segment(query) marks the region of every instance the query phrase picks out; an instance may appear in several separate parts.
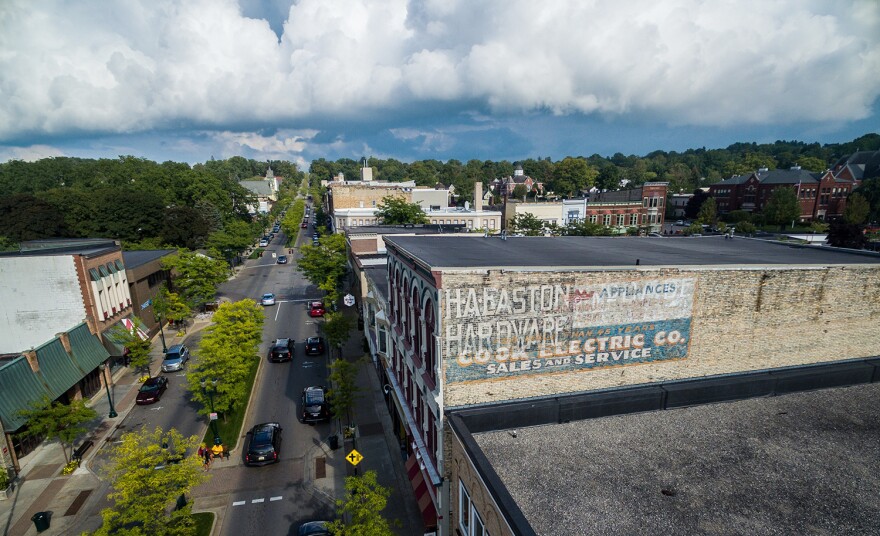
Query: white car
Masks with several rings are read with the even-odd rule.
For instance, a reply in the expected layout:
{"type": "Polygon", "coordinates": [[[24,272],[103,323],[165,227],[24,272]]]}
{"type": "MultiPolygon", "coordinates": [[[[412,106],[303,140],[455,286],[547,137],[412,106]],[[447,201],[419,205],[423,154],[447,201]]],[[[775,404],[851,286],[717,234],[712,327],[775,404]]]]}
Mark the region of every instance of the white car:
{"type": "Polygon", "coordinates": [[[259,246],[262,247],[267,247],[269,243],[268,242],[268,241],[263,239],[259,241],[259,246]]]}
{"type": "Polygon", "coordinates": [[[275,304],[275,295],[271,293],[267,293],[262,296],[261,301],[261,305],[266,306],[276,305],[275,304]]]}

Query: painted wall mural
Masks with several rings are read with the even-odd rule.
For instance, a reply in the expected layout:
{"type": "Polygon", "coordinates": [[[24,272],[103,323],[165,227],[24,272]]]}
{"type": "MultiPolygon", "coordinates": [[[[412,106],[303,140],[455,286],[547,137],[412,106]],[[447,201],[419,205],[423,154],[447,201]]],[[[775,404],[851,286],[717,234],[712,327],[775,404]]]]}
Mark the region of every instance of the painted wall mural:
{"type": "Polygon", "coordinates": [[[695,280],[690,278],[646,279],[602,284],[540,285],[502,288],[490,287],[445,289],[441,291],[441,307],[444,329],[443,348],[446,361],[446,381],[450,383],[644,363],[686,358],[688,353],[695,280]]]}

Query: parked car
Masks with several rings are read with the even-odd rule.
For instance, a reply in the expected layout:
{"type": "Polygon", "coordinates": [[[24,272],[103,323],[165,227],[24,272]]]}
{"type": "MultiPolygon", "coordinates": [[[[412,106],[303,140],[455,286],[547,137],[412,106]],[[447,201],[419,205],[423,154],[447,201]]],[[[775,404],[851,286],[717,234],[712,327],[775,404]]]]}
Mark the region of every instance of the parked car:
{"type": "Polygon", "coordinates": [[[277,259],[277,264],[286,264],[288,263],[288,259],[286,255],[279,255],[277,259]]]}
{"type": "Polygon", "coordinates": [[[309,309],[308,313],[310,317],[323,317],[325,313],[325,310],[322,302],[319,301],[309,302],[309,309]]]}
{"type": "Polygon", "coordinates": [[[280,338],[273,341],[269,353],[269,361],[276,362],[291,361],[293,357],[294,345],[294,339],[286,338],[280,338]]]}
{"type": "Polygon", "coordinates": [[[279,460],[282,436],[282,429],[279,423],[275,422],[256,424],[249,433],[250,436],[245,459],[245,464],[249,466],[259,466],[278,462],[279,460]]]}
{"type": "Polygon", "coordinates": [[[259,242],[259,246],[262,247],[266,247],[269,245],[269,241],[266,239],[261,239],[259,242]]]}
{"type": "Polygon", "coordinates": [[[330,536],[329,526],[329,522],[325,521],[310,521],[302,524],[298,529],[297,536],[330,536]]]}
{"type": "Polygon", "coordinates": [[[162,372],[172,372],[181,370],[186,362],[188,361],[190,356],[188,348],[185,345],[180,344],[169,347],[164,356],[161,366],[162,372]]]}
{"type": "Polygon", "coordinates": [[[319,240],[317,239],[313,239],[312,244],[314,246],[319,246],[320,244],[319,240]]]}
{"type": "Polygon", "coordinates": [[[320,238],[319,234],[316,231],[312,236],[313,240],[316,240],[320,238]]]}
{"type": "Polygon", "coordinates": [[[319,337],[309,337],[306,342],[305,347],[305,355],[320,355],[324,353],[325,344],[323,338],[319,337]]]}
{"type": "Polygon", "coordinates": [[[308,222],[304,221],[301,224],[301,228],[305,229],[306,228],[308,227],[308,222]]]}
{"type": "Polygon", "coordinates": [[[136,399],[136,404],[143,405],[152,404],[158,402],[167,388],[168,380],[166,377],[158,376],[156,377],[152,377],[146,380],[139,389],[136,399]]]}
{"type": "Polygon", "coordinates": [[[327,402],[325,388],[322,386],[311,386],[305,388],[302,393],[301,401],[302,405],[302,422],[311,424],[319,422],[325,422],[330,420],[330,415],[329,406],[327,402]]]}
{"type": "Polygon", "coordinates": [[[267,293],[262,296],[261,300],[261,304],[264,306],[268,306],[275,305],[275,295],[272,293],[267,293]]]}

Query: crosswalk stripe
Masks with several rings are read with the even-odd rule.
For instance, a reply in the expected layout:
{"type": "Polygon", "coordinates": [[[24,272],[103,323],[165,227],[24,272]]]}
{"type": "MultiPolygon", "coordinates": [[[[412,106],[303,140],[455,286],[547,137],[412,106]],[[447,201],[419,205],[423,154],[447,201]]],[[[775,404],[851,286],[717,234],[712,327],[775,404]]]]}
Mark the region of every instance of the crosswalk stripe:
{"type": "Polygon", "coordinates": [[[259,499],[255,499],[251,501],[252,504],[263,503],[265,499],[261,498],[259,499]]]}
{"type": "Polygon", "coordinates": [[[246,504],[246,501],[236,501],[231,504],[234,506],[238,506],[246,504]]]}
{"type": "Polygon", "coordinates": [[[275,501],[282,500],[282,496],[277,496],[273,497],[270,497],[270,502],[275,501]]]}

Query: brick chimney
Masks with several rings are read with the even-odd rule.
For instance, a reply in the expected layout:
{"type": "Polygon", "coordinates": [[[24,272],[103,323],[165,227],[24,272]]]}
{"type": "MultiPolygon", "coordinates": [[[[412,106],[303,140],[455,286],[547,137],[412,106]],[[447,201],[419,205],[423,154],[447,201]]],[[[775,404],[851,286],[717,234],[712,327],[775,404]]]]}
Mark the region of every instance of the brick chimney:
{"type": "Polygon", "coordinates": [[[35,350],[30,350],[22,353],[26,358],[33,372],[39,372],[40,369],[39,364],[35,350]]]}
{"type": "Polygon", "coordinates": [[[474,208],[476,212],[482,212],[482,186],[483,186],[481,181],[477,180],[474,186],[474,208]]]}

